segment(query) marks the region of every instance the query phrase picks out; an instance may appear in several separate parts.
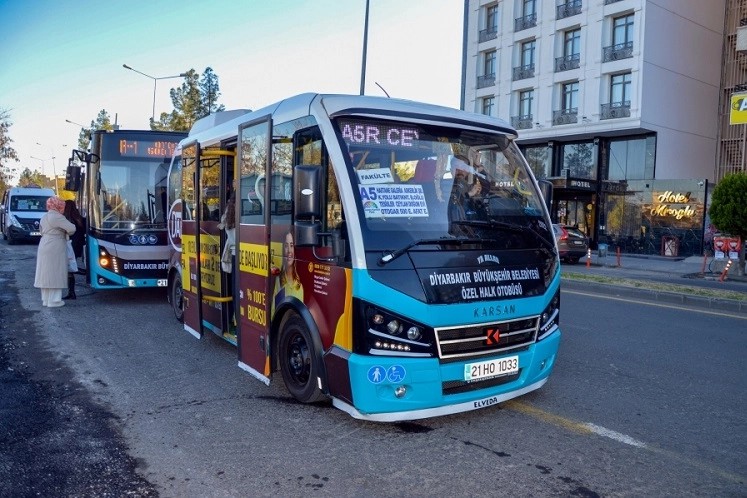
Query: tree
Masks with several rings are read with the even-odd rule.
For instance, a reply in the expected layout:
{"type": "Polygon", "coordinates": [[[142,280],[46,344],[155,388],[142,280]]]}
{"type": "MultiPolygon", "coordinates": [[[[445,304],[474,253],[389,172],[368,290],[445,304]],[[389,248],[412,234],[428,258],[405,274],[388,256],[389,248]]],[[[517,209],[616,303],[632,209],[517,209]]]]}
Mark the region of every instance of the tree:
{"type": "Polygon", "coordinates": [[[90,143],[90,137],[92,132],[98,130],[113,130],[114,126],[111,120],[109,113],[103,108],[98,114],[95,120],[92,120],[89,128],[82,128],[79,135],[78,142],[78,149],[84,151],[88,150],[90,143]]]}
{"type": "Polygon", "coordinates": [[[4,109],[0,109],[0,191],[4,191],[8,188],[15,169],[10,166],[14,163],[18,161],[17,153],[11,145],[13,142],[9,135],[9,129],[12,125],[10,118],[10,112],[4,109]]]}
{"type": "Polygon", "coordinates": [[[745,267],[745,257],[744,244],[747,240],[747,173],[737,173],[725,176],[717,185],[713,191],[709,213],[712,223],[721,231],[733,236],[740,236],[743,244],[739,251],[738,275],[744,275],[745,267]]]}
{"type": "Polygon", "coordinates": [[[21,173],[19,177],[18,186],[21,187],[36,186],[44,188],[54,188],[54,180],[46,176],[41,172],[37,171],[33,171],[26,167],[21,173]]]}
{"type": "Polygon", "coordinates": [[[225,106],[217,102],[220,95],[218,77],[211,68],[207,67],[202,77],[193,69],[189,70],[180,88],[171,88],[170,95],[174,109],[169,113],[161,113],[158,122],[151,122],[151,129],[165,131],[188,131],[196,121],[214,112],[219,112],[225,110],[225,106]]]}

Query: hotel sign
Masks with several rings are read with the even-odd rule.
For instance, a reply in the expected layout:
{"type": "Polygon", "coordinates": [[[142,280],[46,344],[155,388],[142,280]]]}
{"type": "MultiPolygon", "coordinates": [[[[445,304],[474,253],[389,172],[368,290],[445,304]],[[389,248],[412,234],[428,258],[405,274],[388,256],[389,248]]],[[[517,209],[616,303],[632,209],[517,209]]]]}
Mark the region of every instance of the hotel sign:
{"type": "Polygon", "coordinates": [[[691,218],[695,215],[695,211],[693,207],[689,205],[691,192],[681,193],[670,191],[666,191],[658,194],[655,192],[653,198],[654,202],[650,211],[651,217],[673,217],[678,220],[686,218],[691,218]]]}

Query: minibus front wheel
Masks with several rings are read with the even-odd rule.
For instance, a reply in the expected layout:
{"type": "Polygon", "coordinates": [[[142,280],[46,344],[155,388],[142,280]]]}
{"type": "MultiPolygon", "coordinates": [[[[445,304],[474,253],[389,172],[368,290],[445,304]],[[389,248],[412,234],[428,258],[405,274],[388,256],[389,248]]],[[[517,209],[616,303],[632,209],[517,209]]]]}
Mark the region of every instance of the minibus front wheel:
{"type": "Polygon", "coordinates": [[[278,358],[283,379],[288,390],[293,397],[303,403],[312,403],[324,400],[326,396],[318,387],[317,379],[320,374],[320,368],[318,364],[318,353],[315,349],[313,339],[309,330],[301,317],[296,312],[289,312],[283,319],[280,328],[280,333],[278,343],[278,358]]]}

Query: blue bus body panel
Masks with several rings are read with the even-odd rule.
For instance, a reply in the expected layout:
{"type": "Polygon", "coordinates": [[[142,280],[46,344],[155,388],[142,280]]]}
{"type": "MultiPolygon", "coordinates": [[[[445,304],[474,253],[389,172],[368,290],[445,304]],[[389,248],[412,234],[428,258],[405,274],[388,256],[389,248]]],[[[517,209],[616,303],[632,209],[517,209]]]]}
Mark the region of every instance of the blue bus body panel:
{"type": "MultiPolygon", "coordinates": [[[[443,394],[443,383],[450,381],[464,382],[465,366],[470,360],[441,363],[438,358],[418,358],[351,354],[348,360],[354,407],[335,399],[335,405],[358,418],[379,421],[410,420],[483,408],[526,393],[542,386],[552,371],[559,346],[561,333],[558,326],[554,331],[540,341],[523,350],[482,357],[478,361],[518,356],[520,374],[515,380],[492,387],[447,395],[443,394]],[[396,387],[405,387],[406,394],[400,398],[395,395],[396,387]]],[[[354,270],[353,296],[435,328],[496,322],[540,315],[560,287],[560,276],[558,271],[544,295],[496,301],[483,301],[465,304],[431,305],[416,300],[385,286],[370,278],[365,270],[354,270]]]]}

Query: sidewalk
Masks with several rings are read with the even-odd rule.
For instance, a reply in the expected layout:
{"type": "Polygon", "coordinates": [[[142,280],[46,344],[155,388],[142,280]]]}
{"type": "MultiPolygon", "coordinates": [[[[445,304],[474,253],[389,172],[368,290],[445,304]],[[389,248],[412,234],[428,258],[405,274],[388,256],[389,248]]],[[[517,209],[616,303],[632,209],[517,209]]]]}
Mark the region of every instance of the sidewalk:
{"type": "Polygon", "coordinates": [[[703,256],[681,257],[668,257],[649,255],[638,255],[624,254],[619,257],[615,254],[609,254],[605,257],[600,257],[597,252],[593,252],[588,267],[586,257],[582,258],[577,265],[562,264],[563,285],[567,288],[581,288],[598,292],[611,292],[682,304],[689,304],[727,311],[747,312],[747,300],[733,299],[734,294],[747,296],[747,277],[737,276],[735,264],[728,273],[724,281],[720,281],[721,273],[711,273],[708,268],[712,258],[707,258],[705,262],[703,256]],[[597,276],[604,279],[600,282],[589,281],[588,276],[597,276]],[[635,281],[635,285],[630,285],[630,280],[635,281]],[[676,287],[671,289],[666,286],[676,287]]]}

